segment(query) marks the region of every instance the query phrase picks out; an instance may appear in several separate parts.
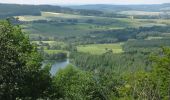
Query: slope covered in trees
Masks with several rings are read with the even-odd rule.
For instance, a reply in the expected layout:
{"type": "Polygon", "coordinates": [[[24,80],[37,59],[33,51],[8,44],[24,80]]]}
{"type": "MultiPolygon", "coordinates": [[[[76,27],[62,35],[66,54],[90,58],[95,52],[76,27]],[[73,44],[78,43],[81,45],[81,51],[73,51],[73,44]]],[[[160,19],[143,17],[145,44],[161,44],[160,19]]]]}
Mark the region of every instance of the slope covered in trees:
{"type": "Polygon", "coordinates": [[[96,56],[96,55],[81,54],[76,55],[76,54],[70,55],[75,62],[74,63],[77,67],[70,65],[67,68],[59,70],[55,76],[51,76],[49,72],[50,68],[49,66],[42,67],[42,57],[38,52],[36,46],[30,43],[29,38],[25,36],[19,26],[14,26],[9,23],[9,21],[1,21],[0,24],[0,89],[0,100],[10,100],[21,99],[25,100],[48,99],[52,99],[50,100],[58,99],[77,100],[81,99],[86,100],[131,100],[135,99],[158,100],[170,100],[170,93],[169,95],[170,88],[170,67],[169,69],[170,61],[170,48],[162,48],[159,53],[155,53],[149,57],[145,57],[149,55],[145,53],[140,53],[136,55],[130,54],[117,55],[113,55],[108,53],[101,55],[96,56]],[[135,68],[140,68],[141,65],[142,70],[135,70],[135,68]],[[116,69],[121,69],[121,72],[120,72],[116,69]],[[129,69],[127,73],[126,67],[129,69]]]}

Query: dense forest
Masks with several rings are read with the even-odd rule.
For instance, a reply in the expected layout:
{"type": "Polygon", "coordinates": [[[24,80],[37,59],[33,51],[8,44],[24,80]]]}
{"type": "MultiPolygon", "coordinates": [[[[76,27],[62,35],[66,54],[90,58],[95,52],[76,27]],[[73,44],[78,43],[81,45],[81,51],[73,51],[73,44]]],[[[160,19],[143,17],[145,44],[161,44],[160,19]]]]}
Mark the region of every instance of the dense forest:
{"type": "Polygon", "coordinates": [[[0,100],[170,100],[170,23],[169,4],[151,5],[92,5],[70,6],[63,6],[65,7],[46,5],[28,5],[6,4],[0,4],[0,87],[0,100]],[[59,66],[55,66],[56,62],[64,62],[66,61],[70,62],[66,66],[61,67],[63,63],[60,63],[59,66]],[[56,72],[51,74],[52,69],[56,72]]]}

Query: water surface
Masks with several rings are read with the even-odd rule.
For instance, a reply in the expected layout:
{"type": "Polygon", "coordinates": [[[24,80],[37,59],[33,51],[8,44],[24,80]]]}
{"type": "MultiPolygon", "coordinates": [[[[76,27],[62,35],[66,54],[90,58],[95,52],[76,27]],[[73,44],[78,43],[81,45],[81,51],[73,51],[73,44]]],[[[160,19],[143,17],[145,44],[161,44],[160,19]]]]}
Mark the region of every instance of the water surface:
{"type": "Polygon", "coordinates": [[[52,75],[55,75],[58,70],[61,69],[65,68],[69,63],[69,59],[65,59],[67,60],[53,62],[52,65],[50,72],[52,75]]]}

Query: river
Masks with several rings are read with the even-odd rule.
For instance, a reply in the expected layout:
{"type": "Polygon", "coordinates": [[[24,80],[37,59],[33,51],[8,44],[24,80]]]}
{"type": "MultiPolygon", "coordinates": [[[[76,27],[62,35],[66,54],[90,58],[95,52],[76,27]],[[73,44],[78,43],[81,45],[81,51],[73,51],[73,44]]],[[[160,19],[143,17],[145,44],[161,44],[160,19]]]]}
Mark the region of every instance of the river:
{"type": "Polygon", "coordinates": [[[63,69],[64,68],[68,65],[70,64],[70,62],[68,58],[66,60],[58,61],[51,60],[53,61],[49,60],[46,60],[45,63],[44,61],[42,67],[49,63],[51,63],[52,64],[50,72],[53,77],[57,72],[59,69],[63,69]]]}
{"type": "Polygon", "coordinates": [[[68,59],[61,61],[57,61],[53,63],[51,68],[50,73],[54,76],[59,69],[63,69],[64,68],[70,63],[69,60],[70,59],[68,59]]]}

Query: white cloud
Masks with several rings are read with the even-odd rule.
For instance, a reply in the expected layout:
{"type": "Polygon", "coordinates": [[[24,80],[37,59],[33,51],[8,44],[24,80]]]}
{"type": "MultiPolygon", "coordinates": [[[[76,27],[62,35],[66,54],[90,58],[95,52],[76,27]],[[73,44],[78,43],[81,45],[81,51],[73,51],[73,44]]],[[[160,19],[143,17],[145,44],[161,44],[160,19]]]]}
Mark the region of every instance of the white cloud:
{"type": "Polygon", "coordinates": [[[0,3],[12,3],[27,4],[67,4],[65,5],[74,4],[153,4],[166,3],[170,3],[170,0],[0,0],[0,3]]]}

